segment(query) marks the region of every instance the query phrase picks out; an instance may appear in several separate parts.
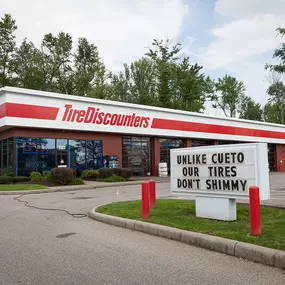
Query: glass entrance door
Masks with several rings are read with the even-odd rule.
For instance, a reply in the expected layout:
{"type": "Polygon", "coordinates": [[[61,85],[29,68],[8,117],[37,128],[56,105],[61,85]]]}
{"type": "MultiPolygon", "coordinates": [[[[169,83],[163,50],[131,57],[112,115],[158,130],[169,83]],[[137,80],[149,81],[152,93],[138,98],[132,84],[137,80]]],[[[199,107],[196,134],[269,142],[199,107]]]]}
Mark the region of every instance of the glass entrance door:
{"type": "Polygon", "coordinates": [[[123,136],[123,154],[122,161],[123,167],[130,168],[133,170],[133,175],[143,176],[150,175],[152,167],[151,160],[152,156],[151,155],[151,145],[149,137],[139,137],[123,136]]]}
{"type": "Polygon", "coordinates": [[[56,161],[57,165],[66,165],[67,167],[68,161],[67,162],[68,157],[67,152],[58,151],[57,153],[57,157],[56,161]]]}

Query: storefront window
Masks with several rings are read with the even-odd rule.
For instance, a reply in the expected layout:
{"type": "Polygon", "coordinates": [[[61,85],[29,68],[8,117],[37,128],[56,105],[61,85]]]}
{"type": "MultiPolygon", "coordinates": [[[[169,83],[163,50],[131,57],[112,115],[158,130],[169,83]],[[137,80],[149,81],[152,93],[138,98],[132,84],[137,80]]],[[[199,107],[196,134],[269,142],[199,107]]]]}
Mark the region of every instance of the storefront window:
{"type": "MultiPolygon", "coordinates": [[[[59,165],[65,165],[77,170],[78,173],[86,169],[97,169],[102,167],[102,141],[98,140],[92,140],[88,141],[82,140],[52,139],[38,138],[17,138],[16,143],[17,156],[16,173],[19,176],[29,176],[32,171],[36,171],[40,172],[49,171],[53,168],[59,165]]],[[[9,142],[9,157],[7,157],[7,140],[5,146],[5,157],[3,154],[2,159],[6,161],[5,172],[7,169],[7,158],[12,168],[13,162],[13,140],[9,142]]]]}
{"type": "Polygon", "coordinates": [[[69,140],[69,147],[70,153],[69,155],[70,167],[76,170],[77,171],[84,171],[82,170],[86,169],[86,141],[84,140],[69,140]]]}
{"type": "Polygon", "coordinates": [[[54,168],[56,164],[55,161],[55,139],[49,139],[39,138],[37,141],[37,159],[38,163],[37,164],[38,168],[37,171],[41,172],[45,171],[49,171],[53,168],[54,168]]]}
{"type": "Polygon", "coordinates": [[[87,169],[98,169],[102,167],[102,141],[96,140],[88,140],[90,141],[86,141],[86,157],[87,169]]]}
{"type": "Polygon", "coordinates": [[[8,157],[7,172],[8,175],[13,175],[13,138],[12,138],[8,140],[7,141],[8,150],[7,153],[8,157]]]}
{"type": "Polygon", "coordinates": [[[4,175],[7,175],[7,140],[4,140],[3,143],[3,160],[2,173],[0,174],[4,175]]]}
{"type": "Polygon", "coordinates": [[[35,138],[18,138],[17,141],[17,167],[16,172],[18,176],[29,176],[31,172],[36,171],[37,171],[37,162],[36,164],[37,159],[36,155],[37,147],[37,139],[35,138]]]}

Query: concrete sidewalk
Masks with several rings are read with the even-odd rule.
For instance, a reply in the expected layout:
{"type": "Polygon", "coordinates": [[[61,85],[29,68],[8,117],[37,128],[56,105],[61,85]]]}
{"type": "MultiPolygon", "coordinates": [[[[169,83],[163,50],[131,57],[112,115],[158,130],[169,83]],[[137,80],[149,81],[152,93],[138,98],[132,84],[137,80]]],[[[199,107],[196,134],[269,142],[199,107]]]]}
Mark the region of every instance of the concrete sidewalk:
{"type": "Polygon", "coordinates": [[[167,183],[171,182],[169,177],[164,178],[156,177],[138,177],[140,178],[135,178],[130,181],[122,182],[106,182],[88,181],[84,181],[86,185],[75,185],[61,186],[49,187],[45,190],[40,190],[6,191],[0,191],[0,195],[11,195],[32,194],[48,193],[59,192],[75,191],[84,190],[89,190],[101,188],[105,188],[118,187],[125,186],[140,185],[142,182],[152,180],[156,181],[156,183],[167,183]]]}
{"type": "Polygon", "coordinates": [[[145,181],[153,180],[157,183],[166,183],[170,182],[170,178],[168,177],[164,178],[156,177],[140,177],[136,178],[132,178],[132,180],[124,182],[106,182],[88,181],[84,181],[85,185],[65,186],[63,186],[49,187],[50,190],[55,192],[62,191],[66,191],[66,187],[67,188],[74,190],[94,189],[99,188],[113,187],[122,186],[138,185],[145,181]]]}

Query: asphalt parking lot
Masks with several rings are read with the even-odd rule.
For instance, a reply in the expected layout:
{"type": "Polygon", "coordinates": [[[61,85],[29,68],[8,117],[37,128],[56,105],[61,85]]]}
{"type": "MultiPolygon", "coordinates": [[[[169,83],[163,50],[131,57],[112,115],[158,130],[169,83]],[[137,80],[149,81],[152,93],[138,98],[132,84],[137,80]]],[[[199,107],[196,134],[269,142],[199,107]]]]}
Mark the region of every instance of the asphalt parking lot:
{"type": "MultiPolygon", "coordinates": [[[[88,284],[198,284],[280,284],[284,284],[285,276],[284,271],[198,248],[177,242],[132,231],[100,223],[88,218],[75,218],[61,211],[47,210],[41,210],[25,207],[23,203],[13,200],[14,196],[1,195],[0,200],[0,284],[7,285],[23,284],[27,285],[50,284],[88,284]]],[[[86,214],[94,206],[116,201],[140,199],[140,185],[57,193],[33,194],[20,197],[34,206],[51,209],[63,209],[73,213],[86,214]]],[[[277,175],[271,180],[272,194],[272,200],[284,205],[285,197],[284,176],[277,175]]],[[[161,183],[156,185],[158,197],[170,197],[169,183],[161,183]]]]}

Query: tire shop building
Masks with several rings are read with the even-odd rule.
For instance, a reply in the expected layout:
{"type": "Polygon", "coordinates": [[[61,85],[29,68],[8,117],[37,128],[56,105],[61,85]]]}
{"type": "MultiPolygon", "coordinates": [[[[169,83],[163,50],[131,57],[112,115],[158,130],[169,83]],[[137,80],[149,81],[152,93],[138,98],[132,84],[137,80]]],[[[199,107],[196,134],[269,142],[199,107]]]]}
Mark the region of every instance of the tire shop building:
{"type": "Polygon", "coordinates": [[[203,146],[217,144],[257,142],[267,142],[268,146],[269,167],[270,171],[285,172],[285,126],[281,125],[227,118],[213,117],[201,114],[104,100],[10,87],[0,89],[0,152],[1,175],[27,176],[31,171],[48,171],[61,164],[75,169],[79,172],[85,169],[95,169],[103,167],[125,167],[132,168],[135,175],[158,175],[158,162],[166,162],[169,167],[170,157],[170,149],[174,148],[203,146]]]}

